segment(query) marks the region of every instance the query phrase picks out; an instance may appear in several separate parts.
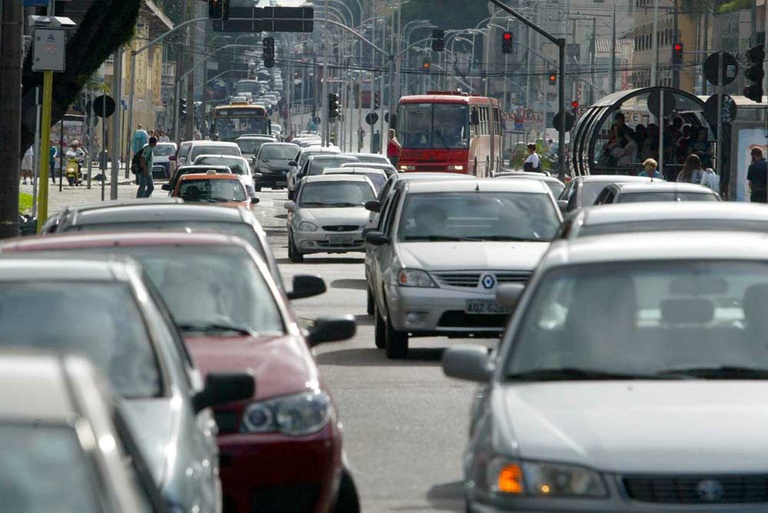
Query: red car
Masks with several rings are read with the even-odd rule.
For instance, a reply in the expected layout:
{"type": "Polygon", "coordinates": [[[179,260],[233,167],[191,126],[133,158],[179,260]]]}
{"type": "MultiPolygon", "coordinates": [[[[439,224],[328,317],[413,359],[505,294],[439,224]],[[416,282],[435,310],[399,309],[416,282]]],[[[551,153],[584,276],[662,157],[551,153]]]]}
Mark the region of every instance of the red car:
{"type": "Polygon", "coordinates": [[[323,279],[313,276],[295,276],[292,292],[284,293],[276,285],[261,257],[243,240],[228,235],[201,233],[164,233],[114,233],[78,235],[55,235],[43,238],[16,239],[0,245],[0,252],[57,251],[81,251],[128,255],[140,261],[167,304],[201,372],[250,370],[256,378],[256,391],[252,400],[215,410],[219,431],[220,468],[224,495],[223,512],[279,511],[323,513],[333,511],[357,511],[359,507],[354,483],[343,463],[341,426],[330,392],[322,385],[310,347],[321,343],[350,338],[355,332],[355,323],[350,317],[320,318],[309,331],[301,329],[288,300],[312,296],[325,292],[323,279]]]}

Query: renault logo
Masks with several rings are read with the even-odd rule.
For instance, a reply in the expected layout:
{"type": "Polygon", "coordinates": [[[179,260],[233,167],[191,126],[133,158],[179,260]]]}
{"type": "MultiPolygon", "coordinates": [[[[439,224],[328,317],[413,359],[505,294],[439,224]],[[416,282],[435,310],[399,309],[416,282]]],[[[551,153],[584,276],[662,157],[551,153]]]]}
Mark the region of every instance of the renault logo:
{"type": "Polygon", "coordinates": [[[485,289],[492,289],[494,286],[496,282],[495,278],[491,275],[485,275],[482,279],[481,283],[485,289]]]}
{"type": "Polygon", "coordinates": [[[696,493],[701,500],[708,502],[712,502],[719,501],[723,496],[725,491],[723,485],[719,481],[712,479],[707,479],[699,482],[696,487],[696,493]]]}

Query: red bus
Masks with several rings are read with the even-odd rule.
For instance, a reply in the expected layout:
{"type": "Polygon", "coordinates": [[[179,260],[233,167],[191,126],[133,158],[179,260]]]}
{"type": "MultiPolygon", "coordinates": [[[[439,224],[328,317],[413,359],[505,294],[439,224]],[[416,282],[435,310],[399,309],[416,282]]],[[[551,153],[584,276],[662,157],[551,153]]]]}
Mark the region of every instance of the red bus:
{"type": "Polygon", "coordinates": [[[498,99],[454,91],[429,91],[424,95],[403,96],[399,101],[396,125],[397,140],[403,145],[397,168],[404,172],[425,171],[462,173],[483,177],[491,176],[501,170],[503,131],[498,99]]]}

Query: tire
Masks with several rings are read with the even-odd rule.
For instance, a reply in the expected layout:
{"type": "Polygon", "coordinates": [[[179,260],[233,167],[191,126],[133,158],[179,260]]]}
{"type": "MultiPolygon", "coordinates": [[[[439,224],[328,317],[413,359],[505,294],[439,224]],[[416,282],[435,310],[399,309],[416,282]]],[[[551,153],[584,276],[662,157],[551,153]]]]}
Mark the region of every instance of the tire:
{"type": "Polygon", "coordinates": [[[372,293],[369,287],[367,287],[367,306],[366,310],[368,315],[373,315],[374,313],[375,307],[374,298],[372,293]]]}
{"type": "Polygon", "coordinates": [[[69,186],[73,186],[75,185],[75,181],[74,177],[70,176],[67,176],[67,181],[69,186]]]}
{"type": "Polygon", "coordinates": [[[390,359],[406,359],[408,355],[408,346],[409,340],[407,332],[402,332],[395,330],[391,322],[391,318],[389,316],[385,323],[386,356],[390,359]]]}
{"type": "Polygon", "coordinates": [[[375,323],[374,332],[374,340],[375,344],[378,349],[382,349],[386,348],[386,326],[384,321],[382,317],[379,312],[378,307],[374,306],[375,323]]]}
{"type": "Polygon", "coordinates": [[[288,242],[289,256],[289,260],[294,263],[301,263],[305,260],[303,254],[299,252],[294,243],[292,235],[289,234],[288,242]]]}
{"type": "Polygon", "coordinates": [[[360,513],[360,505],[359,498],[356,486],[351,474],[345,467],[342,472],[334,513],[360,513]]]}

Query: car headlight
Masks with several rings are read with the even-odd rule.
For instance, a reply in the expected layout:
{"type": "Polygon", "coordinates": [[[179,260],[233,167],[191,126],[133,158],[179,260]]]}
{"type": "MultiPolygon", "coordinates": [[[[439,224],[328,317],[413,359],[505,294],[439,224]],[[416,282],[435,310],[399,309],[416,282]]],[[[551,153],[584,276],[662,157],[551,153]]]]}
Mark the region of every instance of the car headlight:
{"type": "Polygon", "coordinates": [[[240,431],[244,433],[263,433],[278,432],[291,436],[302,436],[314,433],[320,430],[327,424],[333,413],[333,406],[329,396],[325,392],[318,390],[310,390],[305,392],[272,400],[254,403],[245,408],[242,419],[240,431]]]}
{"type": "Polygon", "coordinates": [[[306,221],[301,221],[303,222],[300,222],[297,228],[299,231],[308,232],[316,232],[319,228],[314,224],[310,222],[306,221]]]}
{"type": "Polygon", "coordinates": [[[568,496],[591,497],[606,497],[608,493],[604,483],[599,474],[586,468],[573,465],[539,462],[517,462],[508,460],[504,458],[495,458],[488,464],[486,478],[489,489],[493,493],[509,495],[525,495],[539,497],[563,497],[568,496]]]}
{"type": "Polygon", "coordinates": [[[406,287],[437,288],[437,285],[427,272],[417,269],[401,269],[398,274],[398,285],[406,287]]]}
{"type": "Polygon", "coordinates": [[[402,165],[398,167],[401,169],[399,170],[406,171],[415,171],[415,166],[411,165],[402,165]]]}
{"type": "Polygon", "coordinates": [[[448,171],[462,171],[464,170],[464,166],[462,165],[449,165],[447,168],[448,171]]]}

